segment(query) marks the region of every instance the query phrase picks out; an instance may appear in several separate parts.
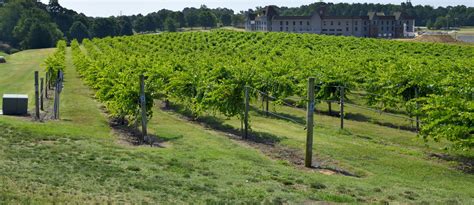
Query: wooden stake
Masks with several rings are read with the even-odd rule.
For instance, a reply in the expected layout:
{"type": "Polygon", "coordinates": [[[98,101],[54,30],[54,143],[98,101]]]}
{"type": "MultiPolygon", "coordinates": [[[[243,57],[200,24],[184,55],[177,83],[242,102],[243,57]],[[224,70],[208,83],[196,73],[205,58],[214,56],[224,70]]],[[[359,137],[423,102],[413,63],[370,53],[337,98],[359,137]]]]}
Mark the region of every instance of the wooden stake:
{"type": "Polygon", "coordinates": [[[44,108],[44,78],[40,78],[40,108],[43,112],[44,108]]]}
{"type": "Polygon", "coordinates": [[[266,97],[265,96],[266,104],[265,111],[267,118],[269,115],[269,98],[268,93],[266,97]]]}
{"type": "Polygon", "coordinates": [[[307,132],[306,147],[305,166],[311,169],[312,165],[312,158],[313,140],[313,136],[314,116],[314,108],[315,104],[314,100],[314,94],[315,84],[314,86],[315,79],[313,78],[309,78],[308,83],[308,95],[307,116],[307,132]]]}
{"type": "Polygon", "coordinates": [[[142,138],[140,143],[143,143],[147,135],[147,116],[146,105],[145,86],[145,80],[144,75],[140,75],[140,100],[141,112],[142,130],[142,138]]]}
{"type": "Polygon", "coordinates": [[[249,91],[248,86],[245,86],[245,97],[244,101],[245,105],[244,118],[244,139],[248,139],[249,121],[249,99],[250,101],[249,95],[249,91]]]}
{"type": "Polygon", "coordinates": [[[47,72],[45,78],[46,78],[45,81],[45,98],[48,99],[48,94],[49,84],[48,86],[49,78],[49,72],[47,72]]]}
{"type": "Polygon", "coordinates": [[[345,88],[342,86],[338,88],[340,88],[340,123],[341,121],[340,128],[343,129],[344,129],[344,94],[345,88]]]}
{"type": "Polygon", "coordinates": [[[34,74],[34,78],[35,82],[34,87],[35,85],[35,119],[38,120],[40,119],[40,113],[39,96],[39,90],[38,86],[39,82],[38,81],[39,75],[38,71],[35,71],[34,74]]]}
{"type": "MultiPolygon", "coordinates": [[[[416,115],[416,131],[419,132],[420,130],[419,116],[418,113],[419,109],[419,105],[418,101],[416,101],[416,112],[418,112],[414,115],[416,115]]],[[[418,98],[418,89],[419,88],[415,87],[415,99],[417,100],[418,98]]]]}

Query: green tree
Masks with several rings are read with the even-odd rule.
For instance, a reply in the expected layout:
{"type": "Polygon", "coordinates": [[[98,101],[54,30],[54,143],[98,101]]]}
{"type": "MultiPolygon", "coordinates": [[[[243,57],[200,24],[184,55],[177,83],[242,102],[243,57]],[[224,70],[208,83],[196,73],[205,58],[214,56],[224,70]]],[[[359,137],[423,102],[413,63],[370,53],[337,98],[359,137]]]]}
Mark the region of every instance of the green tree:
{"type": "Polygon", "coordinates": [[[217,22],[216,18],[214,14],[207,10],[206,11],[202,11],[199,16],[199,21],[200,25],[206,28],[211,28],[216,26],[216,22],[217,22]]]}
{"type": "Polygon", "coordinates": [[[432,29],[434,27],[434,23],[430,20],[428,20],[426,24],[426,26],[428,29],[432,29]]]}
{"type": "Polygon", "coordinates": [[[117,33],[117,29],[116,24],[114,20],[110,18],[97,18],[93,21],[91,29],[93,37],[103,38],[104,37],[111,36],[115,36],[117,33]]]}
{"type": "Polygon", "coordinates": [[[117,23],[118,23],[118,35],[124,36],[128,36],[133,35],[133,31],[132,24],[128,18],[120,18],[117,23]]]}
{"type": "Polygon", "coordinates": [[[74,22],[69,31],[69,32],[71,39],[77,39],[79,42],[83,42],[81,41],[86,38],[90,38],[90,34],[88,29],[87,28],[82,22],[78,21],[74,22]]]}
{"type": "Polygon", "coordinates": [[[165,29],[170,32],[176,32],[177,30],[177,23],[174,19],[170,18],[167,18],[165,21],[165,29]]]}
{"type": "Polygon", "coordinates": [[[17,24],[13,30],[13,35],[18,41],[22,49],[41,48],[51,47],[55,45],[57,41],[63,38],[63,33],[58,29],[57,25],[51,22],[49,15],[44,11],[38,8],[34,8],[28,10],[22,14],[20,19],[17,24]]]}
{"type": "Polygon", "coordinates": [[[226,26],[230,26],[232,23],[232,16],[229,14],[223,14],[220,19],[223,25],[226,26]]]}

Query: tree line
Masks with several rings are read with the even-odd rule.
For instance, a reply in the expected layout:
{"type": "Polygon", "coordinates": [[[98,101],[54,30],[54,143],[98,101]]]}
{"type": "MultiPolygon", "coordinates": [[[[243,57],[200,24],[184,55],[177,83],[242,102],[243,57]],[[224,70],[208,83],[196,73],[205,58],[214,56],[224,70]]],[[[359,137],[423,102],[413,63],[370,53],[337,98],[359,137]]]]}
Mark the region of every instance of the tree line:
{"type": "Polygon", "coordinates": [[[35,0],[6,0],[4,4],[0,4],[0,49],[9,53],[18,49],[28,49],[54,47],[58,40],[68,40],[77,39],[81,41],[86,38],[114,36],[127,36],[136,33],[163,31],[177,31],[178,28],[187,27],[197,27],[212,28],[218,26],[243,26],[245,18],[243,13],[234,14],[233,10],[222,8],[212,9],[208,8],[204,5],[199,8],[186,8],[181,11],[174,11],[163,9],[159,11],[144,15],[101,17],[93,18],[66,8],[62,7],[57,0],[51,0],[48,4],[44,4],[35,0]]]}

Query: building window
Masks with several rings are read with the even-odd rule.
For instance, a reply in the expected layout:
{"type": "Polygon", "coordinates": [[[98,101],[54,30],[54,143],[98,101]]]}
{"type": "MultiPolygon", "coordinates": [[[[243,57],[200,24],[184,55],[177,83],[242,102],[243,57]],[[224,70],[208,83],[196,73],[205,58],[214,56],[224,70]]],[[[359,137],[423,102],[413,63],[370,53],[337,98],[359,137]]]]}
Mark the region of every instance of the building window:
{"type": "Polygon", "coordinates": [[[381,30],[382,31],[384,31],[384,27],[382,25],[381,30]]]}
{"type": "Polygon", "coordinates": [[[322,29],[323,32],[326,32],[328,30],[326,29],[322,29]]]}
{"type": "Polygon", "coordinates": [[[294,27],[296,24],[296,22],[294,20],[293,23],[294,27]]]}
{"type": "Polygon", "coordinates": [[[289,23],[290,22],[286,21],[286,25],[289,25],[289,23]]]}
{"type": "Polygon", "coordinates": [[[364,31],[367,31],[367,27],[364,27],[364,31]]]}
{"type": "Polygon", "coordinates": [[[335,31],[335,29],[329,29],[329,31],[335,31]]]}
{"type": "Polygon", "coordinates": [[[331,21],[330,25],[333,25],[333,21],[331,21]]]}
{"type": "Polygon", "coordinates": [[[350,25],[349,24],[348,20],[347,22],[346,20],[346,26],[350,25]]]}
{"type": "Polygon", "coordinates": [[[349,27],[346,27],[346,31],[349,31],[349,27]]]}
{"type": "Polygon", "coordinates": [[[326,26],[326,21],[323,21],[323,25],[326,26]]]}
{"type": "Polygon", "coordinates": [[[384,25],[384,21],[381,21],[381,25],[384,25]]]}
{"type": "Polygon", "coordinates": [[[280,21],[280,25],[283,25],[283,21],[280,21]]]}
{"type": "Polygon", "coordinates": [[[358,27],[355,27],[355,31],[358,31],[358,27]]]}
{"type": "Polygon", "coordinates": [[[342,31],[342,29],[337,29],[337,31],[342,31]]]}
{"type": "Polygon", "coordinates": [[[280,31],[283,31],[283,27],[280,27],[280,31]]]}
{"type": "Polygon", "coordinates": [[[308,27],[310,24],[310,22],[308,20],[307,23],[308,27]]]}
{"type": "Polygon", "coordinates": [[[300,25],[303,25],[303,21],[300,21],[300,25]]]}
{"type": "Polygon", "coordinates": [[[289,31],[288,27],[286,27],[286,31],[289,31]]]}
{"type": "Polygon", "coordinates": [[[338,23],[339,27],[341,24],[341,22],[339,20],[338,23]]]}

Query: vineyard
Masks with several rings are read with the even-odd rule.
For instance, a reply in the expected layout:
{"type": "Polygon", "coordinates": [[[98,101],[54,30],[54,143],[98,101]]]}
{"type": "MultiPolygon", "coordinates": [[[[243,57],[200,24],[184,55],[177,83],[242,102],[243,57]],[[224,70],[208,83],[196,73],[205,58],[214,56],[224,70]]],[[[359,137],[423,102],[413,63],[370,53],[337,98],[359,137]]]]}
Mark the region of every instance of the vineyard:
{"type": "MultiPolygon", "coordinates": [[[[349,37],[339,37],[302,34],[270,33],[249,33],[226,31],[214,31],[216,32],[176,33],[84,40],[82,46],[76,41],[72,41],[73,61],[78,71],[88,85],[95,89],[97,98],[104,103],[113,118],[131,123],[137,120],[137,111],[139,107],[139,75],[146,75],[146,99],[177,100],[191,110],[194,117],[198,118],[206,112],[218,112],[228,117],[238,116],[242,120],[244,108],[244,87],[249,86],[263,92],[283,102],[290,98],[296,99],[295,106],[304,105],[307,91],[306,84],[309,77],[316,77],[316,99],[321,100],[336,100],[340,98],[337,87],[345,87],[345,96],[349,101],[351,93],[371,93],[364,96],[364,106],[389,112],[402,113],[409,117],[418,116],[422,124],[420,134],[427,139],[451,141],[456,148],[470,148],[474,146],[474,47],[420,43],[413,43],[349,37]]],[[[153,101],[149,100],[146,108],[153,107],[153,101]]],[[[152,109],[147,109],[148,118],[152,116],[152,109]]],[[[255,97],[259,94],[254,92],[255,97]]]]}

